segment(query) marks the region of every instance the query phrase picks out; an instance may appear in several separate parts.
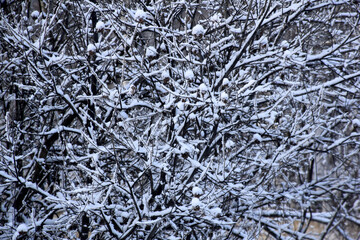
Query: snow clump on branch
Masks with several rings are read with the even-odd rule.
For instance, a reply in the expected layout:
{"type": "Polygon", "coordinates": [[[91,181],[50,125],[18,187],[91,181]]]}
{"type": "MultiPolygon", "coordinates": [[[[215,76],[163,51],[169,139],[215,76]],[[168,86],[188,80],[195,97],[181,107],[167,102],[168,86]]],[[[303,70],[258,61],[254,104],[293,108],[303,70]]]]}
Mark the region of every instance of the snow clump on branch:
{"type": "Polygon", "coordinates": [[[90,55],[95,53],[96,52],[96,48],[95,45],[90,43],[87,47],[87,51],[90,55]]]}
{"type": "Polygon", "coordinates": [[[209,210],[211,215],[217,217],[219,217],[222,213],[222,212],[221,208],[217,207],[214,208],[210,209],[209,210]]]}
{"type": "Polygon", "coordinates": [[[203,193],[202,189],[198,187],[194,186],[192,190],[192,194],[196,197],[200,197],[203,193]]]}
{"type": "Polygon", "coordinates": [[[225,92],[221,92],[220,98],[223,102],[227,102],[229,98],[228,94],[225,92]]]}
{"type": "Polygon", "coordinates": [[[19,239],[19,236],[22,235],[26,234],[29,230],[28,226],[25,224],[24,223],[20,224],[17,228],[16,231],[13,235],[12,239],[14,240],[19,239]]]}
{"type": "Polygon", "coordinates": [[[34,19],[37,19],[38,18],[40,14],[39,11],[36,10],[31,13],[31,17],[34,19]]]}
{"type": "Polygon", "coordinates": [[[223,87],[224,86],[228,86],[229,84],[229,79],[228,78],[224,78],[222,82],[223,87]]]}
{"type": "Polygon", "coordinates": [[[184,75],[185,79],[190,80],[194,80],[195,76],[192,70],[190,69],[188,69],[185,73],[184,75]]]}
{"type": "Polygon", "coordinates": [[[199,88],[200,92],[205,92],[209,89],[208,88],[203,82],[202,84],[200,84],[199,88]]]}
{"type": "Polygon", "coordinates": [[[96,28],[95,26],[96,30],[96,31],[100,32],[104,30],[105,26],[104,22],[100,21],[99,20],[96,24],[96,28]]]}
{"type": "Polygon", "coordinates": [[[137,9],[135,13],[134,18],[137,22],[142,23],[146,18],[147,20],[147,13],[140,9],[137,9]]]}
{"type": "Polygon", "coordinates": [[[153,58],[157,56],[157,51],[153,46],[149,46],[146,50],[146,57],[149,58],[153,58]]]}
{"type": "Polygon", "coordinates": [[[218,27],[221,22],[221,17],[222,17],[220,13],[216,13],[218,14],[214,14],[211,18],[210,16],[210,22],[211,26],[216,27],[218,27]]]}
{"type": "Polygon", "coordinates": [[[194,35],[196,37],[200,37],[204,36],[205,32],[205,30],[203,26],[199,24],[195,26],[192,30],[192,35],[194,35]]]}
{"type": "Polygon", "coordinates": [[[202,204],[200,200],[198,199],[200,198],[196,198],[196,197],[192,199],[191,204],[192,208],[195,210],[199,210],[202,204]]]}

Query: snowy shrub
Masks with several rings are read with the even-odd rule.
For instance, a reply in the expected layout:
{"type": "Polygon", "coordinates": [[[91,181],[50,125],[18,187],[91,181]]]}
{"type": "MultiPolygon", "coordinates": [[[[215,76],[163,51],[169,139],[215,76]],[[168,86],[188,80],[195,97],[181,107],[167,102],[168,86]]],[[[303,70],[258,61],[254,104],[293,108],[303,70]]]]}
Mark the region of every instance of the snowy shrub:
{"type": "Polygon", "coordinates": [[[360,230],[359,213],[360,179],[360,60],[359,5],[357,1],[307,0],[283,1],[94,1],[5,1],[0,6],[0,239],[358,239],[360,230]]]}

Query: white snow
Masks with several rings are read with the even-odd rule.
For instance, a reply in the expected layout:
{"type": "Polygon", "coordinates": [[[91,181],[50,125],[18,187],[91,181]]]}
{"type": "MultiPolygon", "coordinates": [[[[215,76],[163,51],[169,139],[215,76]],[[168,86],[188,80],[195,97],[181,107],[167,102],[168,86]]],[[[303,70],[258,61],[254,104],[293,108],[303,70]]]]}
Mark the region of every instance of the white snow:
{"type": "Polygon", "coordinates": [[[223,93],[222,91],[220,96],[221,100],[226,101],[227,101],[229,97],[227,93],[223,91],[223,93]]]}
{"type": "Polygon", "coordinates": [[[151,46],[149,46],[150,47],[147,47],[146,51],[146,55],[147,59],[149,57],[156,57],[157,55],[157,51],[155,47],[151,46]]]}
{"type": "Polygon", "coordinates": [[[239,94],[248,88],[256,82],[254,79],[250,79],[248,83],[243,86],[238,92],[238,94],[239,94]]]}
{"type": "Polygon", "coordinates": [[[166,51],[166,47],[165,43],[161,43],[160,48],[162,51],[166,51]]]}
{"type": "Polygon", "coordinates": [[[217,13],[215,14],[211,17],[210,18],[210,24],[214,27],[220,26],[219,25],[221,22],[221,17],[222,19],[221,13],[217,13]]]}
{"type": "Polygon", "coordinates": [[[349,139],[353,137],[359,137],[360,135],[360,134],[354,132],[350,134],[350,136],[345,137],[335,140],[329,147],[328,145],[328,150],[329,150],[342,144],[349,139]]]}
{"type": "Polygon", "coordinates": [[[90,43],[87,47],[87,52],[96,52],[96,48],[95,45],[90,43]]]}
{"type": "Polygon", "coordinates": [[[201,207],[201,200],[200,202],[199,198],[195,198],[197,197],[193,198],[191,202],[191,206],[194,208],[199,207],[201,207]]]}
{"type": "Polygon", "coordinates": [[[203,193],[202,189],[198,187],[194,186],[192,190],[192,194],[195,196],[201,196],[203,193]]]}
{"type": "Polygon", "coordinates": [[[216,216],[216,217],[220,216],[222,212],[221,208],[217,207],[214,208],[210,209],[209,210],[211,215],[216,216]]]}
{"type": "Polygon", "coordinates": [[[28,226],[25,224],[24,223],[20,224],[17,228],[17,232],[24,233],[28,231],[28,226]]]}
{"type": "Polygon", "coordinates": [[[229,84],[229,79],[228,78],[224,78],[222,84],[224,86],[230,85],[229,84]]]}
{"type": "Polygon", "coordinates": [[[286,50],[285,52],[284,50],[283,56],[284,58],[288,58],[294,54],[290,51],[288,50],[286,50]]]}
{"type": "Polygon", "coordinates": [[[205,30],[203,26],[199,24],[197,25],[194,27],[193,27],[192,31],[192,35],[197,36],[201,36],[205,34],[205,30]]]}
{"type": "Polygon", "coordinates": [[[170,236],[166,239],[171,240],[180,240],[181,238],[180,237],[170,236]]]}
{"type": "Polygon", "coordinates": [[[188,69],[184,74],[185,79],[189,80],[193,80],[195,77],[195,76],[192,70],[190,69],[188,69]]]}
{"type": "Polygon", "coordinates": [[[288,49],[290,45],[286,40],[285,40],[281,42],[280,46],[285,49],[288,49]]]}
{"type": "Polygon", "coordinates": [[[276,111],[272,111],[271,110],[270,115],[269,117],[267,113],[266,112],[264,116],[268,117],[264,120],[267,122],[268,122],[269,126],[273,125],[275,121],[276,117],[278,114],[276,111]]]}
{"type": "Polygon", "coordinates": [[[36,10],[31,13],[31,17],[35,19],[36,18],[38,18],[40,14],[39,11],[36,10]]]}
{"type": "Polygon", "coordinates": [[[359,211],[360,209],[360,199],[357,199],[353,204],[353,206],[354,210],[355,210],[359,211]]]}
{"type": "Polygon", "coordinates": [[[134,17],[136,21],[142,21],[146,19],[147,17],[147,13],[140,9],[137,9],[135,13],[134,17]]]}
{"type": "MultiPolygon", "coordinates": [[[[316,85],[318,86],[313,86],[305,89],[299,90],[294,91],[292,92],[293,96],[300,96],[312,92],[320,90],[322,88],[327,88],[345,81],[349,79],[355,78],[360,76],[360,72],[359,71],[355,72],[355,73],[343,76],[337,77],[322,84],[316,85]]],[[[313,56],[308,56],[308,59],[313,58],[313,56]]]]}
{"type": "Polygon", "coordinates": [[[202,166],[201,163],[197,162],[199,161],[193,160],[190,159],[189,161],[190,161],[192,167],[196,168],[200,168],[202,166]]]}
{"type": "Polygon", "coordinates": [[[360,125],[360,120],[358,119],[353,119],[352,122],[354,125],[355,126],[359,127],[360,125]]]}
{"type": "Polygon", "coordinates": [[[205,92],[209,89],[208,88],[203,82],[201,85],[200,83],[199,89],[201,92],[205,92]]]}
{"type": "Polygon", "coordinates": [[[98,31],[102,31],[105,27],[105,26],[104,22],[100,21],[98,21],[96,25],[96,30],[98,31]]]}
{"type": "Polygon", "coordinates": [[[162,76],[161,76],[163,80],[169,78],[170,76],[169,72],[167,71],[163,71],[162,74],[162,76]]]}
{"type": "Polygon", "coordinates": [[[180,100],[177,104],[178,109],[182,111],[185,109],[185,103],[181,101],[180,100]]]}
{"type": "Polygon", "coordinates": [[[190,119],[195,119],[196,118],[196,114],[192,113],[190,113],[189,118],[190,119]]]}
{"type": "Polygon", "coordinates": [[[253,135],[253,137],[254,139],[260,141],[258,142],[262,142],[263,138],[262,140],[262,137],[258,134],[257,133],[253,135]]]}
{"type": "Polygon", "coordinates": [[[225,147],[228,149],[233,148],[231,147],[235,146],[235,143],[231,140],[227,140],[226,144],[225,142],[225,147]]]}
{"type": "Polygon", "coordinates": [[[17,228],[15,233],[13,234],[12,239],[13,240],[19,239],[17,238],[21,235],[19,234],[23,234],[27,232],[29,231],[27,230],[29,230],[27,225],[23,223],[21,224],[20,224],[17,228]]]}

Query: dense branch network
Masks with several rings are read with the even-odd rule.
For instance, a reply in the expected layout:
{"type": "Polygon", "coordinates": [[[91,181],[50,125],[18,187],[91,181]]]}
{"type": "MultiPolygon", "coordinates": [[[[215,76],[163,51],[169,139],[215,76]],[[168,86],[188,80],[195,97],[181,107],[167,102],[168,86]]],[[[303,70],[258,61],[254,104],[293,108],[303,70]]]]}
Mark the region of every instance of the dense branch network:
{"type": "Polygon", "coordinates": [[[20,1],[2,1],[0,23],[0,104],[0,193],[1,198],[0,225],[0,239],[52,238],[111,239],[358,239],[360,202],[359,141],[360,137],[359,92],[360,80],[359,57],[359,3],[355,1],[322,1],[312,0],[290,1],[94,1],[55,1],[20,1]]]}

